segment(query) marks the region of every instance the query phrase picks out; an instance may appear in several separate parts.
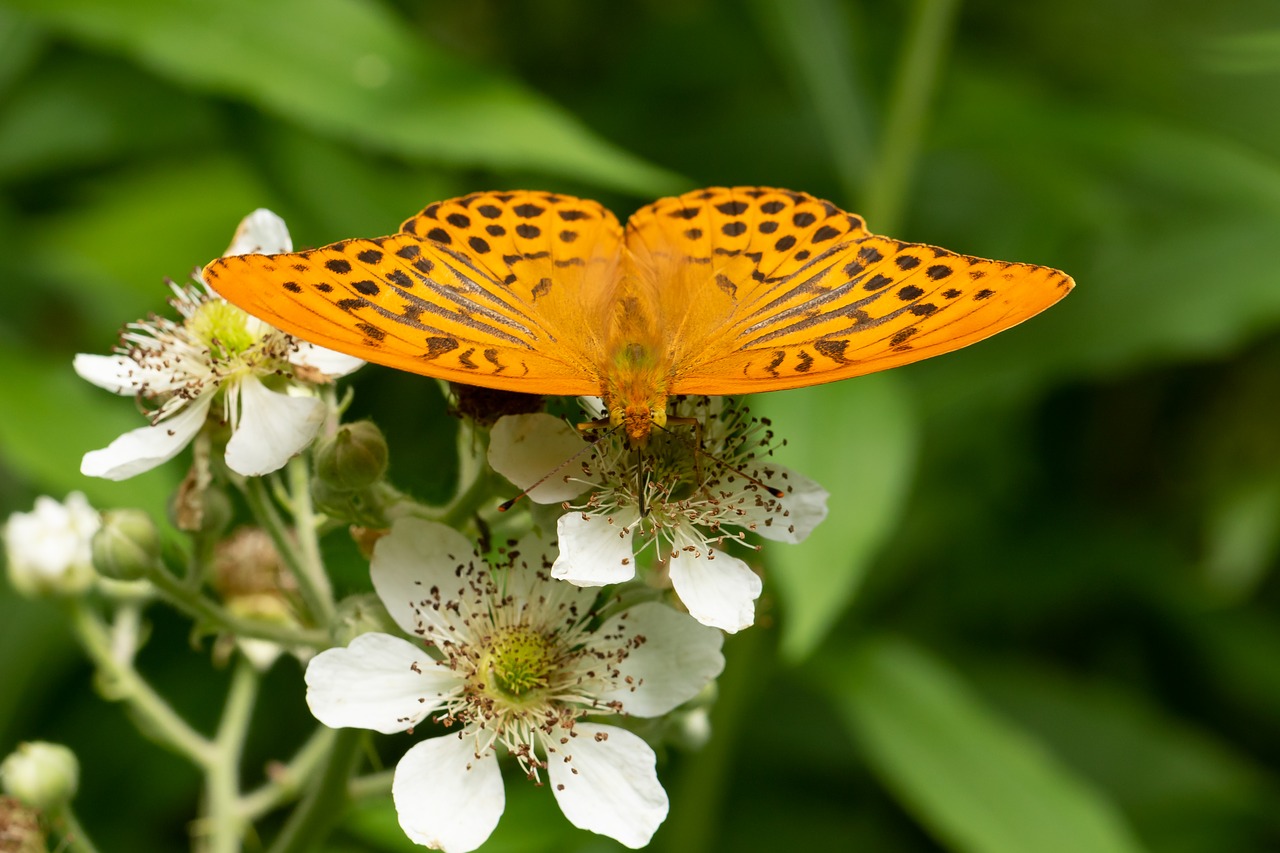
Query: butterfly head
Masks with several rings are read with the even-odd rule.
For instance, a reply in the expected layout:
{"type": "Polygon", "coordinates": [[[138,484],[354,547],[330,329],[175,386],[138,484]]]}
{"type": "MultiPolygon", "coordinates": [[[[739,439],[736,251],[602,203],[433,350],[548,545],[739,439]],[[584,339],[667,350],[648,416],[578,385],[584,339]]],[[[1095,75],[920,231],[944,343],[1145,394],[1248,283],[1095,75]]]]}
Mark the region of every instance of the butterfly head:
{"type": "Polygon", "coordinates": [[[668,369],[663,359],[657,356],[658,348],[632,341],[615,349],[611,373],[606,377],[604,397],[611,426],[621,426],[630,444],[636,448],[646,445],[654,423],[660,427],[666,424],[668,369]]]}
{"type": "Polygon", "coordinates": [[[642,447],[646,445],[654,425],[661,427],[665,426],[667,419],[665,404],[655,407],[643,404],[610,407],[609,416],[610,424],[614,426],[621,425],[629,443],[634,447],[642,447]]]}

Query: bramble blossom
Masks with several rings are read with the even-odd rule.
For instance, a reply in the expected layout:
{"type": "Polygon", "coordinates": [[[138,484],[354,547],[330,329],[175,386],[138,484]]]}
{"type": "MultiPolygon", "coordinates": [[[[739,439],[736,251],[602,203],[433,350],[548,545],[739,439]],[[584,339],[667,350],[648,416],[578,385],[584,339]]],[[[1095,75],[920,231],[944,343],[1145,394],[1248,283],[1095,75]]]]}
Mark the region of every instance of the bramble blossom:
{"type": "Polygon", "coordinates": [[[92,561],[91,545],[93,536],[101,524],[99,513],[91,507],[82,492],[72,492],[62,504],[48,496],[37,497],[32,513],[13,513],[4,526],[3,533],[9,578],[15,589],[27,595],[54,593],[74,594],[90,587],[96,576],[92,561]]]}
{"type": "Polygon", "coordinates": [[[381,633],[362,633],[346,647],[320,653],[307,667],[308,703],[316,717],[331,727],[359,727],[389,733],[411,730],[429,716],[450,731],[412,746],[397,765],[392,794],[402,827],[413,842],[457,853],[473,850],[489,838],[506,804],[497,760],[500,749],[513,756],[532,781],[549,783],[564,814],[576,826],[611,837],[632,848],[645,845],[667,814],[668,799],[656,776],[654,751],[638,736],[624,729],[583,718],[619,714],[647,717],[663,715],[697,695],[722,670],[721,634],[658,602],[641,603],[615,613],[594,610],[596,592],[550,580],[548,548],[532,534],[506,553],[504,566],[490,570],[458,531],[432,522],[405,517],[376,543],[370,567],[374,586],[396,623],[419,643],[381,633]]]}
{"type": "MultiPolygon", "coordinates": [[[[225,456],[229,468],[249,477],[277,470],[315,438],[326,415],[326,405],[313,393],[314,384],[351,372],[364,362],[299,341],[221,299],[197,278],[195,285],[170,285],[174,295],[170,302],[181,316],[180,322],[156,316],[126,326],[114,356],[78,354],[73,367],[82,378],[113,393],[138,397],[151,406],[150,425],[122,434],[106,448],[86,453],[80,470],[86,475],[122,481],[175,457],[200,431],[212,414],[232,429],[225,456]]],[[[225,255],[291,252],[291,241],[282,219],[261,208],[244,219],[225,255]]]]}
{"type": "MultiPolygon", "coordinates": [[[[705,624],[733,633],[751,625],[762,580],[745,562],[722,549],[725,541],[743,541],[748,531],[774,541],[800,543],[826,517],[828,493],[817,483],[772,461],[773,435],[766,424],[749,417],[745,409],[718,398],[679,399],[673,413],[676,418],[692,418],[701,424],[700,443],[685,427],[656,429],[645,449],[630,448],[617,432],[599,439],[570,476],[553,477],[528,495],[537,502],[569,501],[556,529],[561,551],[551,575],[585,587],[621,583],[635,576],[637,555],[652,543],[659,561],[665,562],[673,589],[692,616],[705,624]]],[[[572,427],[548,414],[508,416],[495,425],[489,446],[489,464],[524,489],[585,446],[572,427]]]]}

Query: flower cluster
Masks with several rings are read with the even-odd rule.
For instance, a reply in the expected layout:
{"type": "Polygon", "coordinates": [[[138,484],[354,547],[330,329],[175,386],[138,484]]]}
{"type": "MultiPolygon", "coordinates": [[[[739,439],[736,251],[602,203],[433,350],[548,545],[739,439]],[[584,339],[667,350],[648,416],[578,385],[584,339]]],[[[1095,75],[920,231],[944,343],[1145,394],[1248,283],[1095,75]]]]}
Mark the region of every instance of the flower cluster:
{"type": "MultiPolygon", "coordinates": [[[[767,424],[751,418],[746,409],[718,398],[690,398],[677,401],[675,415],[702,425],[697,438],[666,430],[655,433],[646,449],[637,452],[615,434],[594,443],[579,476],[563,477],[530,489],[530,499],[546,503],[570,501],[558,522],[559,554],[551,575],[578,585],[595,586],[625,582],[636,574],[637,558],[652,545],[655,558],[667,568],[672,587],[690,613],[703,623],[732,633],[752,625],[762,581],[744,560],[725,551],[726,542],[743,543],[748,532],[778,542],[800,542],[826,517],[828,493],[819,484],[772,461],[773,436],[767,424]]],[[[582,451],[585,442],[561,420],[542,414],[504,417],[494,428],[489,453],[490,464],[522,489],[534,486],[538,476],[582,451]]]]}
{"type": "MultiPolygon", "coordinates": [[[[202,281],[190,286],[172,285],[171,304],[182,318],[180,322],[157,316],[126,326],[114,356],[77,355],[72,366],[82,378],[116,394],[135,396],[152,407],[149,425],[122,435],[105,448],[85,454],[80,471],[86,475],[119,480],[144,472],[176,456],[205,426],[211,414],[231,430],[224,457],[229,468],[248,477],[275,471],[315,439],[328,409],[311,388],[360,367],[363,361],[295,340],[213,294],[202,281]]],[[[288,252],[292,244],[282,221],[270,211],[257,210],[243,221],[225,255],[288,252]]]]}
{"type": "Polygon", "coordinates": [[[721,634],[655,601],[617,610],[595,608],[596,593],[550,579],[551,549],[533,533],[505,554],[502,565],[491,570],[457,531],[436,523],[404,518],[375,547],[370,569],[375,588],[397,625],[419,643],[380,633],[361,634],[346,648],[325,651],[307,667],[308,703],[318,719],[330,726],[355,726],[390,733],[411,729],[430,716],[451,732],[413,746],[397,766],[393,794],[403,829],[416,842],[450,851],[471,851],[489,836],[502,813],[504,800],[496,755],[499,745],[515,758],[531,780],[546,777],[566,817],[577,826],[610,836],[631,847],[644,846],[667,813],[667,798],[656,777],[654,752],[640,737],[624,729],[582,719],[604,715],[661,716],[697,695],[722,670],[721,634]]]}
{"type": "MultiPolygon", "coordinates": [[[[740,406],[709,398],[677,399],[671,421],[638,450],[613,429],[584,440],[581,431],[546,413],[475,416],[465,446],[475,455],[487,432],[489,465],[546,507],[499,515],[496,493],[507,488],[473,464],[464,466],[465,488],[448,508],[420,505],[387,482],[390,449],[372,421],[346,422],[331,383],[363,362],[296,339],[220,298],[197,277],[191,285],[170,285],[176,318],[152,317],[127,326],[113,355],[77,355],[74,370],[96,386],[138,399],[150,422],[83,456],[82,473],[119,481],[156,467],[195,443],[195,462],[173,505],[178,527],[194,535],[180,570],[154,520],[138,509],[95,511],[78,492],[62,503],[40,497],[32,513],[13,515],[4,531],[10,578],[22,593],[65,595],[83,646],[134,713],[149,734],[204,768],[225,739],[206,740],[144,686],[131,664],[147,634],[141,613],[160,597],[198,618],[197,634],[214,634],[213,657],[237,659],[223,730],[247,722],[252,680],[286,654],[305,663],[306,697],[313,715],[326,726],[392,733],[430,731],[398,761],[389,791],[405,834],[417,844],[462,853],[484,844],[504,812],[505,794],[498,762],[507,758],[534,784],[547,786],[570,823],[635,848],[646,845],[669,812],[654,749],[629,721],[684,713],[696,726],[723,666],[723,634],[751,626],[763,581],[745,559],[754,537],[798,543],[825,517],[827,493],[816,483],[775,463],[773,431],[740,406]],[[346,529],[369,561],[371,593],[335,600],[319,535],[346,529]]],[[[261,209],[244,219],[226,254],[289,252],[292,240],[279,217],[261,209]]],[[[232,796],[222,789],[198,823],[225,835],[243,829],[249,809],[286,800],[287,794],[232,796]]],[[[293,778],[305,778],[315,754],[305,746],[294,759],[293,778]]],[[[522,398],[504,412],[528,412],[538,398],[522,398]]],[[[486,408],[483,394],[458,410],[486,408]]],[[[224,835],[217,849],[237,846],[224,835]]]]}

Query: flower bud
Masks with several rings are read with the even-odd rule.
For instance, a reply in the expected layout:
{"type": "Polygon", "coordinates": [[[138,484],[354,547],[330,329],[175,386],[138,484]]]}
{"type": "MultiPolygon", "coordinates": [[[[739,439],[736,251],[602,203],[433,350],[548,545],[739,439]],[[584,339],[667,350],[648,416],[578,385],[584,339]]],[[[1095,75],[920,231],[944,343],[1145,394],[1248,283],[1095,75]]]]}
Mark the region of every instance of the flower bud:
{"type": "Polygon", "coordinates": [[[375,593],[349,596],[338,603],[334,629],[335,645],[344,646],[348,644],[357,636],[368,632],[396,633],[398,629],[375,593]]]}
{"type": "Polygon", "coordinates": [[[28,596],[57,595],[73,595],[82,592],[92,584],[95,576],[90,549],[90,540],[100,524],[99,515],[88,503],[83,494],[75,491],[62,504],[45,495],[37,498],[33,512],[12,514],[3,528],[9,578],[16,591],[28,596]]]}
{"type": "Polygon", "coordinates": [[[388,448],[382,433],[373,422],[365,420],[341,426],[334,435],[325,437],[318,441],[315,450],[315,464],[317,477],[337,491],[356,491],[368,488],[384,477],[388,464],[388,448]]]}
{"type": "Polygon", "coordinates": [[[75,754],[67,747],[53,743],[35,741],[20,744],[0,765],[0,779],[4,792],[14,797],[26,805],[45,811],[63,806],[73,798],[78,787],[79,767],[75,754]]]}
{"type": "Polygon", "coordinates": [[[148,572],[159,564],[161,548],[158,530],[148,514],[139,509],[120,509],[103,512],[102,525],[92,538],[92,555],[94,567],[104,576],[116,580],[136,580],[146,576],[148,572]]]}

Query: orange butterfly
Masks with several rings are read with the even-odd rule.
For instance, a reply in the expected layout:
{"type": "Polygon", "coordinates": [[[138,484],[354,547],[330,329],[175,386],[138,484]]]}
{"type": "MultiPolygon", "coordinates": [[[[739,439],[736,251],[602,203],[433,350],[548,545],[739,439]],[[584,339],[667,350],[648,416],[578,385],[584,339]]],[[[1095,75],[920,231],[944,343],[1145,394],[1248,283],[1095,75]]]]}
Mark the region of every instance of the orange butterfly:
{"type": "Polygon", "coordinates": [[[298,338],[392,367],[465,384],[536,394],[603,396],[611,424],[622,425],[631,443],[644,444],[654,424],[664,426],[669,395],[751,393],[817,384],[894,367],[966,346],[1025,320],[1058,301],[1074,286],[1071,277],[1051,268],[981,259],[870,234],[861,218],[805,194],[768,187],[709,188],[657,201],[635,213],[623,229],[612,213],[593,201],[545,192],[483,192],[430,205],[389,237],[341,241],[309,252],[221,257],[204,268],[205,281],[229,301],[298,338]]]}

